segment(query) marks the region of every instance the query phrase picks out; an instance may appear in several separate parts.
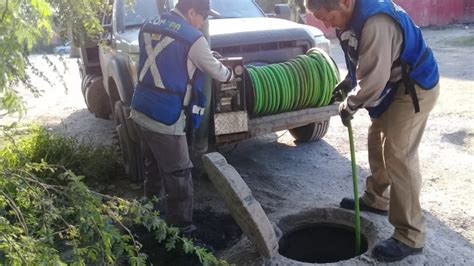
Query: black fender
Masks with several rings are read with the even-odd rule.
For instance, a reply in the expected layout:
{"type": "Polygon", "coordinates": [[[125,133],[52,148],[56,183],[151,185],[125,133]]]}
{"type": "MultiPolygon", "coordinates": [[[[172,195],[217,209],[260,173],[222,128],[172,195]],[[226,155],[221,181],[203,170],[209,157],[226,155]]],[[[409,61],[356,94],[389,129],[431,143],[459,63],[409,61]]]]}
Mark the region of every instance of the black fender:
{"type": "MultiPolygon", "coordinates": [[[[128,66],[127,62],[123,57],[115,55],[111,58],[109,63],[107,67],[108,78],[112,78],[116,85],[117,93],[120,99],[124,104],[125,106],[129,107],[132,99],[134,87],[130,75],[129,64],[128,66]]],[[[110,91],[109,82],[107,82],[106,88],[109,95],[113,95],[114,92],[110,91]]]]}
{"type": "MultiPolygon", "coordinates": [[[[134,88],[130,74],[129,67],[126,60],[122,57],[118,56],[113,56],[110,61],[107,67],[107,71],[110,78],[114,81],[117,91],[115,92],[110,91],[109,82],[107,82],[108,91],[111,101],[113,101],[113,95],[118,95],[119,99],[115,99],[115,101],[120,100],[123,105],[123,112],[125,117],[126,127],[129,135],[131,139],[135,142],[139,142],[138,136],[137,136],[135,123],[129,118],[130,110],[130,106],[133,94],[134,88]]],[[[110,104],[115,105],[114,101],[110,104]]]]}

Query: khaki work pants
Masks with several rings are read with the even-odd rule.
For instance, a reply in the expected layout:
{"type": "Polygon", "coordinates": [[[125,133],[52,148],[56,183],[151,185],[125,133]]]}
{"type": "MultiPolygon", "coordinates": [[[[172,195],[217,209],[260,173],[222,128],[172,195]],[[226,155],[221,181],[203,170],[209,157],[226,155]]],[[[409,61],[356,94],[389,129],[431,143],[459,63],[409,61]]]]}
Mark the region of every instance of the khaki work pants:
{"type": "Polygon", "coordinates": [[[185,135],[172,135],[162,134],[150,131],[141,127],[139,131],[140,137],[142,141],[142,150],[145,162],[145,178],[144,182],[145,196],[150,198],[156,196],[160,198],[160,205],[164,207],[166,222],[178,227],[184,227],[192,223],[193,203],[193,185],[191,171],[193,165],[189,157],[188,147],[185,135]]]}
{"type": "Polygon", "coordinates": [[[389,221],[395,227],[394,238],[411,247],[416,248],[423,247],[426,233],[424,217],[420,205],[420,196],[422,180],[419,167],[418,148],[422,138],[429,114],[433,108],[439,95],[439,84],[431,90],[425,90],[416,86],[416,90],[419,100],[420,112],[415,113],[413,103],[410,95],[405,93],[403,85],[399,87],[394,100],[386,111],[378,119],[373,119],[368,134],[368,149],[371,174],[366,181],[366,190],[362,198],[365,203],[372,207],[389,211],[389,221]]]}

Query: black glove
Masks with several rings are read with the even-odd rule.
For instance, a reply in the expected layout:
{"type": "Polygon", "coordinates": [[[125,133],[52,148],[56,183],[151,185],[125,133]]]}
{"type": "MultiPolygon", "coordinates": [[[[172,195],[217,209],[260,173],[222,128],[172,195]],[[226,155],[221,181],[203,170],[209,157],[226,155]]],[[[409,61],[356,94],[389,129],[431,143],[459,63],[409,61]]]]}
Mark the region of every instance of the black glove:
{"type": "Polygon", "coordinates": [[[340,102],[344,101],[344,100],[348,93],[352,90],[351,83],[352,83],[350,79],[348,78],[346,78],[336,85],[333,91],[331,102],[332,103],[336,101],[340,102]]]}
{"type": "Polygon", "coordinates": [[[339,104],[339,114],[341,118],[341,120],[344,126],[348,127],[348,126],[350,122],[353,118],[353,113],[354,115],[355,111],[353,111],[347,106],[347,102],[345,101],[339,104]]]}
{"type": "Polygon", "coordinates": [[[211,51],[211,52],[214,58],[215,57],[217,59],[222,59],[223,57],[221,54],[215,51],[211,51]]]}

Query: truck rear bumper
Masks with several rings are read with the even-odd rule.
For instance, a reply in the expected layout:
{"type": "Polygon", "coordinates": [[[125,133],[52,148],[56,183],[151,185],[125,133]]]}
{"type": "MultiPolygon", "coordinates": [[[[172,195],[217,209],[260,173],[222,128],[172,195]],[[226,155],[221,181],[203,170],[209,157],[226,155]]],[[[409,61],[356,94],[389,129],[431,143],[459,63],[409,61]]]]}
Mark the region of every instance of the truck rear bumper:
{"type": "Polygon", "coordinates": [[[217,145],[235,142],[241,140],[283,130],[296,128],[317,122],[328,120],[330,117],[338,114],[338,104],[333,104],[328,106],[315,108],[311,108],[295,111],[272,115],[250,119],[248,122],[248,131],[239,133],[222,135],[216,135],[215,140],[217,145]]]}

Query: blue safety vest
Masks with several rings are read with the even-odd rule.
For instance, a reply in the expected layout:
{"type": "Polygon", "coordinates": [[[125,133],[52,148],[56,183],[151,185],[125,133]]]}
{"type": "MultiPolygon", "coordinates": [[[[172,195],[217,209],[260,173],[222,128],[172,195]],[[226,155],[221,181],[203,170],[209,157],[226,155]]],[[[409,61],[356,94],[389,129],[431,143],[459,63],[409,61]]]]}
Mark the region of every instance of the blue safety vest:
{"type": "Polygon", "coordinates": [[[192,119],[194,129],[198,128],[202,119],[206,98],[202,91],[204,83],[204,74],[197,68],[192,79],[190,79],[187,67],[188,53],[194,42],[203,35],[200,31],[193,27],[177,14],[169,13],[149,20],[142,26],[139,35],[140,54],[138,70],[138,82],[135,88],[131,104],[132,108],[165,125],[173,125],[179,118],[182,110],[187,110],[192,119]],[[191,92],[189,106],[184,106],[185,95],[191,92]],[[188,86],[192,86],[192,90],[188,91],[188,86]]]}
{"type": "MultiPolygon", "coordinates": [[[[414,23],[404,10],[390,0],[356,0],[352,17],[348,24],[348,28],[351,32],[352,38],[348,39],[343,37],[344,32],[338,32],[338,36],[346,58],[346,63],[352,83],[352,87],[357,86],[356,69],[358,58],[358,54],[357,45],[360,39],[365,22],[372,16],[382,13],[387,14],[397,21],[403,32],[403,45],[399,60],[395,62],[393,67],[398,65],[402,66],[403,80],[407,93],[411,94],[415,107],[415,111],[419,111],[418,101],[414,87],[414,83],[424,89],[431,89],[436,86],[439,81],[439,75],[437,63],[431,50],[426,44],[422,36],[421,30],[414,23]]],[[[398,84],[388,84],[380,95],[378,100],[372,106],[367,108],[370,116],[375,118],[380,116],[389,106],[393,100],[398,84]]]]}

